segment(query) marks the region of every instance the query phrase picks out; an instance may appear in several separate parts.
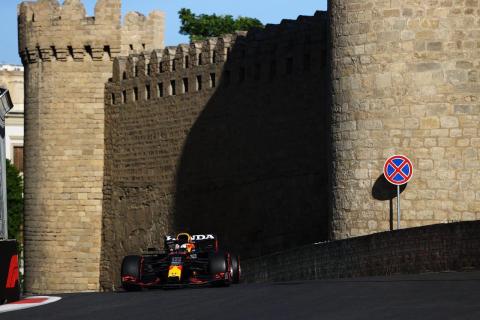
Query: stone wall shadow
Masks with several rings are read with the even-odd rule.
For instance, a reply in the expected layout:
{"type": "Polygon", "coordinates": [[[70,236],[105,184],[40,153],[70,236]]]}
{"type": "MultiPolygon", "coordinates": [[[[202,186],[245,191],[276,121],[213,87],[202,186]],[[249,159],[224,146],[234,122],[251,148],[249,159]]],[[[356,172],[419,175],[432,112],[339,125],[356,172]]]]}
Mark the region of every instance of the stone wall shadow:
{"type": "MultiPolygon", "coordinates": [[[[394,208],[393,201],[397,196],[397,187],[394,185],[388,182],[382,173],[377,179],[374,184],[372,188],[372,197],[377,200],[384,201],[389,201],[389,223],[390,231],[394,230],[394,208]]],[[[408,184],[400,186],[400,193],[402,193],[406,188],[408,184]]]]}
{"type": "Polygon", "coordinates": [[[186,230],[193,233],[216,233],[222,245],[248,258],[328,239],[330,157],[330,114],[329,77],[326,34],[327,29],[304,33],[287,33],[258,45],[258,37],[249,35],[244,41],[237,41],[230,53],[231,58],[226,63],[216,89],[188,134],[177,169],[174,212],[174,228],[178,231],[186,230]],[[255,45],[256,51],[250,49],[255,45]]]}

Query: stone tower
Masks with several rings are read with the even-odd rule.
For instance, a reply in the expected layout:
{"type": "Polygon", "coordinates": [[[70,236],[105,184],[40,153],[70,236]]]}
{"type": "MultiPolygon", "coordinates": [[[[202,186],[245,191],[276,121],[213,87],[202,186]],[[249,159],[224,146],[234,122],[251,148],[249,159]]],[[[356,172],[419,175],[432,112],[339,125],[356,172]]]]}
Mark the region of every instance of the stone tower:
{"type": "Polygon", "coordinates": [[[163,12],[153,12],[147,17],[137,13],[126,14],[124,26],[121,22],[121,0],[97,0],[94,17],[86,17],[84,6],[80,0],[65,0],[62,6],[55,0],[40,0],[36,2],[24,2],[19,7],[19,50],[25,69],[25,288],[30,292],[49,292],[94,291],[99,289],[99,277],[101,246],[103,169],[104,165],[104,85],[111,76],[113,60],[116,56],[163,47],[163,12]]]}
{"type": "Polygon", "coordinates": [[[384,162],[389,155],[401,153],[411,157],[415,167],[413,180],[402,195],[402,228],[435,223],[480,219],[480,163],[479,159],[480,137],[479,125],[480,119],[480,75],[478,71],[480,64],[480,7],[478,1],[435,1],[331,0],[329,4],[332,44],[333,118],[334,199],[331,225],[333,236],[336,239],[389,230],[389,202],[374,199],[375,187],[381,175],[384,162]]]}

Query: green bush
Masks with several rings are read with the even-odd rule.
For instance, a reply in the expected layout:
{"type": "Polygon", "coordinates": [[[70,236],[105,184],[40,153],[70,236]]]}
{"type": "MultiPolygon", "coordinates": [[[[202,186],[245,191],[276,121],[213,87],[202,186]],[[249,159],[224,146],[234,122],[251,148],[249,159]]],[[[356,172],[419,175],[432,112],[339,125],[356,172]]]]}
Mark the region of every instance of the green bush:
{"type": "Polygon", "coordinates": [[[22,239],[21,238],[20,230],[23,223],[23,179],[18,170],[11,163],[7,158],[6,162],[7,196],[8,227],[8,234],[11,239],[16,238],[20,245],[22,239]]]}
{"type": "Polygon", "coordinates": [[[247,31],[252,28],[262,28],[263,24],[257,18],[243,17],[241,16],[236,19],[229,15],[218,15],[214,14],[210,15],[204,14],[196,15],[189,9],[183,8],[178,12],[181,23],[180,34],[185,35],[189,35],[191,41],[202,40],[211,37],[217,37],[223,34],[232,33],[236,31],[247,31]]]}

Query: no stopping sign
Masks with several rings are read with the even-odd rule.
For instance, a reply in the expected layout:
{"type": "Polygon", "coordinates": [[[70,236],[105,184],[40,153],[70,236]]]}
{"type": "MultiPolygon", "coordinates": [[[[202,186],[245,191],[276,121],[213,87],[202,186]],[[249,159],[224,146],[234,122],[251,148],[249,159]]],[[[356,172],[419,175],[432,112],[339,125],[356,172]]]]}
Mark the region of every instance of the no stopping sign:
{"type": "Polygon", "coordinates": [[[406,156],[400,155],[394,155],[386,160],[384,167],[384,175],[387,180],[391,183],[395,185],[403,185],[410,181],[413,174],[413,166],[411,161],[406,156]]]}

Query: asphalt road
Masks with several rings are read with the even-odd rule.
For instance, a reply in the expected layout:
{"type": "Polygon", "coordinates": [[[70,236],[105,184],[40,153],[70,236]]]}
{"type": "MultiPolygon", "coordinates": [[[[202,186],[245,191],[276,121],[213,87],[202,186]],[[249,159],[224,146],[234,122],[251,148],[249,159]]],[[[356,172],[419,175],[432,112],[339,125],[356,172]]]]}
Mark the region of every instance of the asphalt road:
{"type": "Polygon", "coordinates": [[[176,319],[368,319],[480,319],[480,271],[467,273],[447,273],[406,276],[314,281],[268,284],[242,284],[226,288],[204,288],[148,291],[128,293],[93,293],[60,295],[64,298],[56,303],[36,308],[13,312],[0,315],[0,319],[30,320],[49,319],[176,319]]]}

